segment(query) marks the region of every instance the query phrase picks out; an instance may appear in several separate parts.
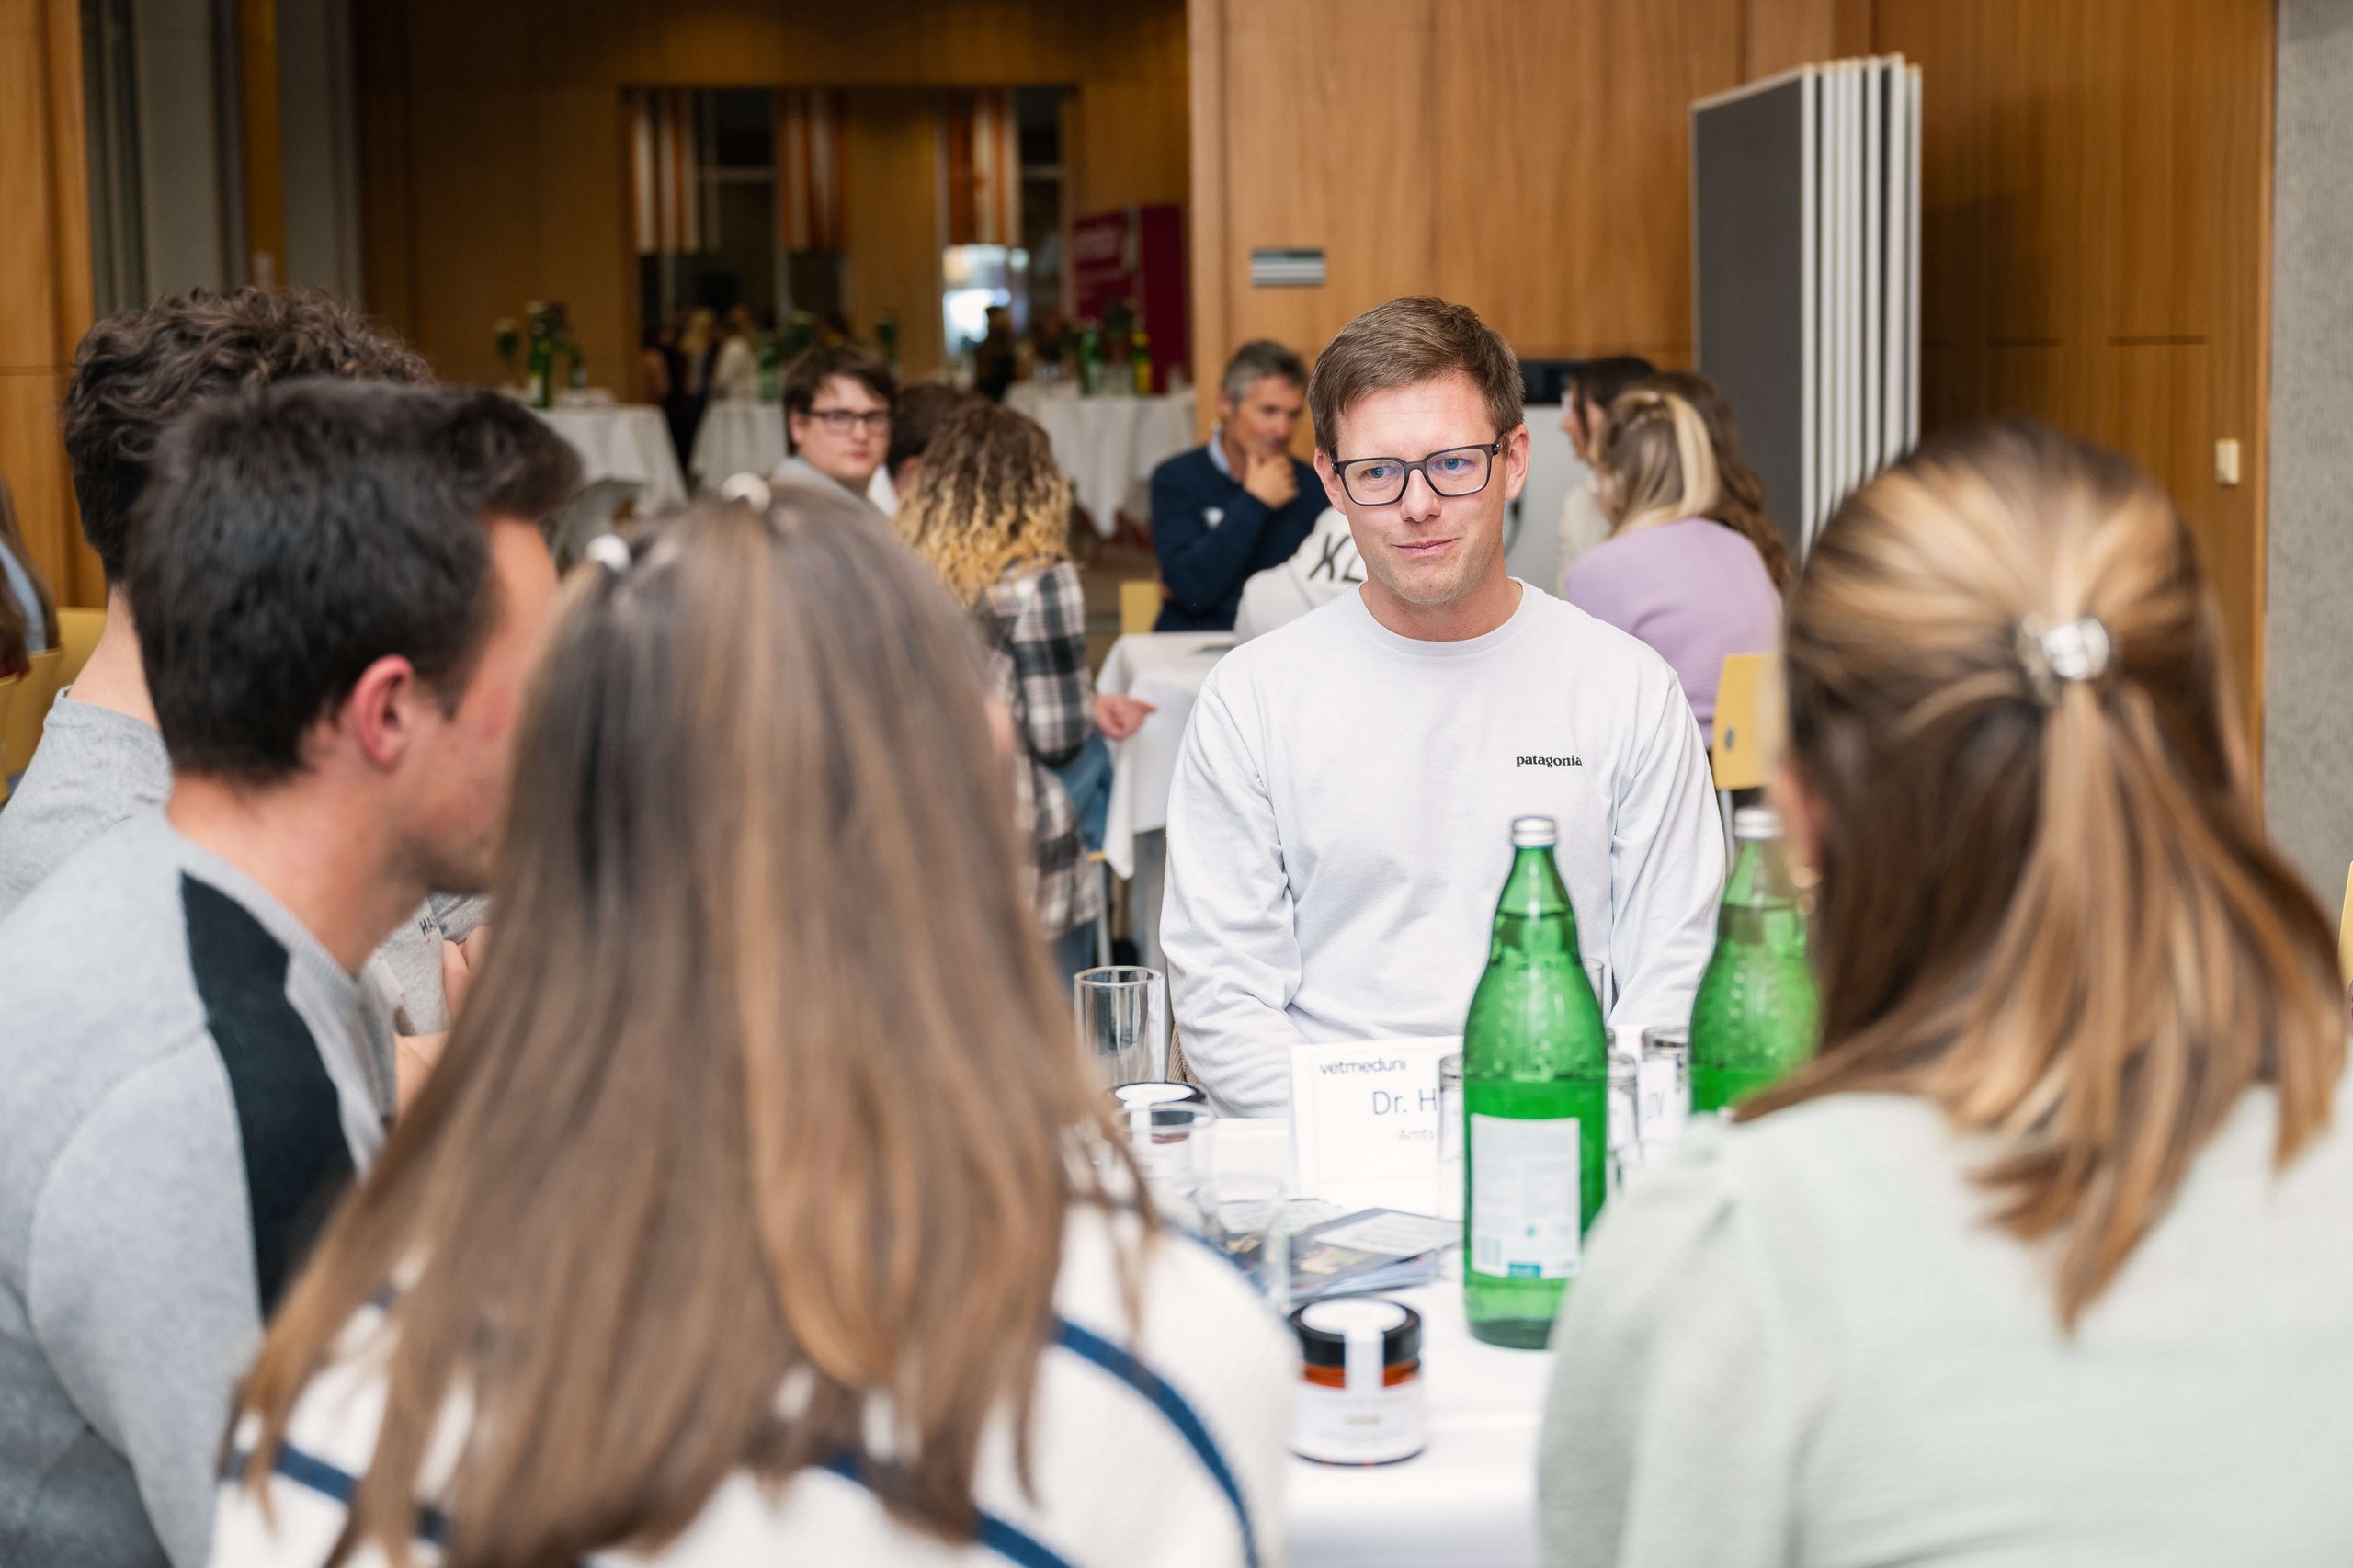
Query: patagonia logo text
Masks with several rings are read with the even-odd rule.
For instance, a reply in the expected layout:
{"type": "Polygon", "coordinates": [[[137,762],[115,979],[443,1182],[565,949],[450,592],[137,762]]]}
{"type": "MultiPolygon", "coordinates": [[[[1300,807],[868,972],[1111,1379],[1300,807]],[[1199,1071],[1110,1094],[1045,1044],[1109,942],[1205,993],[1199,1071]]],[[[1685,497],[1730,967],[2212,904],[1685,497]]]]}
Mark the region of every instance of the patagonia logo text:
{"type": "Polygon", "coordinates": [[[1552,767],[1583,766],[1581,756],[1573,754],[1563,756],[1556,756],[1523,755],[1517,757],[1517,767],[1552,767]]]}

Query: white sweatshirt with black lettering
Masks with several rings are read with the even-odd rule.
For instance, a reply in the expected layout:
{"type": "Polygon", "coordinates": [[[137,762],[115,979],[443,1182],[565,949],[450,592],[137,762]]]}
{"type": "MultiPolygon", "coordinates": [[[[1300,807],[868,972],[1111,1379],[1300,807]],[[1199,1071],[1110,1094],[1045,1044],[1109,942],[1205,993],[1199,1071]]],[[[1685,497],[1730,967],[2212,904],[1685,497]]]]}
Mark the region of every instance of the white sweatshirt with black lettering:
{"type": "Polygon", "coordinates": [[[1190,719],[1170,801],[1163,940],[1185,1059],[1225,1114],[1281,1115],[1290,1108],[1290,1047],[1302,1043],[1459,1034],[1487,955],[1494,907],[1510,863],[1512,817],[1552,816],[1585,962],[1617,1038],[1631,1042],[1644,1028],[1683,1024],[1711,949],[1726,859],[1703,741],[1671,666],[1645,644],[1525,584],[1518,608],[1495,631],[1461,642],[1415,641],[1379,625],[1355,591],[1228,654],[1211,674],[1190,719]]]}

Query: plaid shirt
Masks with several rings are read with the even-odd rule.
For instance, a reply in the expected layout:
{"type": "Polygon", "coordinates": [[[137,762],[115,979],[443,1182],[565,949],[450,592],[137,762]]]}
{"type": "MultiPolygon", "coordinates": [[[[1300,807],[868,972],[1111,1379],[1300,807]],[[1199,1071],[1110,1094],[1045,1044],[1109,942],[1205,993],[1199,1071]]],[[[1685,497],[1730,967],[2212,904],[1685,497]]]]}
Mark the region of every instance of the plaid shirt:
{"type": "Polygon", "coordinates": [[[1068,560],[1042,567],[1029,562],[1012,569],[989,588],[977,607],[988,639],[992,692],[1009,708],[1023,752],[1015,778],[1017,820],[1034,846],[1035,903],[1041,933],[1051,940],[1100,915],[1100,886],[1081,840],[1074,806],[1054,770],[1078,754],[1094,727],[1092,682],[1086,665],[1085,612],[1080,579],[1068,560]]]}

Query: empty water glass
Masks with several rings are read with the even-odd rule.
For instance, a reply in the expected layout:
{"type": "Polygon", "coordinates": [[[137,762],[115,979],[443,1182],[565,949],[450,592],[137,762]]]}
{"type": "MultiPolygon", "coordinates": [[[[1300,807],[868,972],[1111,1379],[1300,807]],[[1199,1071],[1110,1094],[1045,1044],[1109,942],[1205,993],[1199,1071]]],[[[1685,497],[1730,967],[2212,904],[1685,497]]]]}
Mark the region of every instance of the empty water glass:
{"type": "Polygon", "coordinates": [[[1663,1158],[1682,1135],[1690,1115],[1689,1047],[1687,1028],[1654,1028],[1643,1031],[1638,1074],[1638,1135],[1648,1160],[1663,1158]]]}
{"type": "Polygon", "coordinates": [[[1170,1055],[1170,1024],[1165,978],[1156,970],[1134,966],[1110,966],[1082,971],[1073,979],[1076,1042],[1083,1056],[1096,1064],[1107,1086],[1166,1080],[1170,1055]]]}
{"type": "Polygon", "coordinates": [[[1613,1195],[1622,1188],[1632,1173],[1640,1168],[1643,1160],[1638,1098],[1639,1063],[1634,1058],[1613,1051],[1608,1059],[1607,1176],[1609,1193],[1613,1195]]]}
{"type": "Polygon", "coordinates": [[[1215,1119],[1206,1107],[1186,1104],[1164,1104],[1129,1109],[1124,1115],[1131,1151],[1155,1210],[1171,1223],[1196,1233],[1201,1231],[1200,1189],[1212,1170],[1211,1134],[1215,1119]]]}
{"type": "Polygon", "coordinates": [[[1197,1200],[1203,1237],[1236,1265],[1278,1314],[1289,1312],[1289,1237],[1280,1221],[1285,1204],[1285,1183],[1279,1177],[1257,1172],[1216,1170],[1213,1166],[1197,1187],[1197,1200]]]}

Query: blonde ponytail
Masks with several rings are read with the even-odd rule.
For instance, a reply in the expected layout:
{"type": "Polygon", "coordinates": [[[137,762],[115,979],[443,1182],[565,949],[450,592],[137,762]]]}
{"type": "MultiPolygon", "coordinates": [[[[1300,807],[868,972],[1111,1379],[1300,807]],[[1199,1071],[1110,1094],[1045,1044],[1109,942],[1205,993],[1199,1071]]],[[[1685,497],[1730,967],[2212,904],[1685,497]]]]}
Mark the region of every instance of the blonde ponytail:
{"type": "Polygon", "coordinates": [[[2325,1129],[2346,1054],[2346,1000],[2328,923],[2261,834],[2222,671],[2222,640],[2188,534],[2160,492],[2128,463],[2033,426],[1974,431],[1910,459],[1849,500],[1819,539],[1787,626],[1792,763],[1821,802],[1824,825],[1815,953],[1824,982],[1824,1047],[1815,1065],[1750,1114],[1851,1089],[1917,1093],[1995,1150],[1977,1174],[2013,1234],[2056,1247],[2058,1311],[2072,1325],[2163,1214],[2195,1155],[2251,1085],[2275,1086],[2282,1163],[2325,1129]]]}

